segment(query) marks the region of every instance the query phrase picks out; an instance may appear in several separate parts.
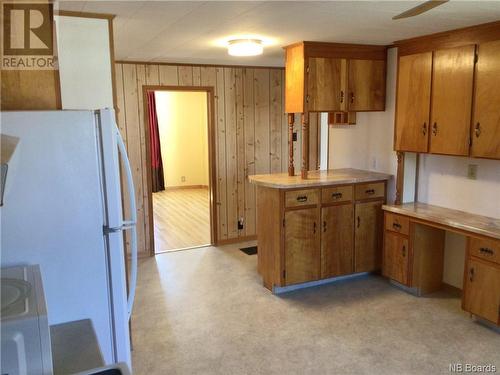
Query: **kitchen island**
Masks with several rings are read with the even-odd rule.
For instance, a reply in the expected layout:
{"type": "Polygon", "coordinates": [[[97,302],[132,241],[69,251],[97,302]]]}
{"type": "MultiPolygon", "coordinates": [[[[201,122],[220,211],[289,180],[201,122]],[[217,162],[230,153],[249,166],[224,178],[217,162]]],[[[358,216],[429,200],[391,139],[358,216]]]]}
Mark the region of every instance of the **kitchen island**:
{"type": "Polygon", "coordinates": [[[379,270],[381,265],[382,207],[386,201],[387,182],[392,176],[387,174],[354,169],[336,169],[338,170],[309,171],[307,180],[297,176],[290,176],[286,173],[249,176],[249,181],[257,186],[257,226],[258,248],[258,270],[263,278],[264,286],[274,292],[277,288],[329,279],[345,275],[379,270]]]}

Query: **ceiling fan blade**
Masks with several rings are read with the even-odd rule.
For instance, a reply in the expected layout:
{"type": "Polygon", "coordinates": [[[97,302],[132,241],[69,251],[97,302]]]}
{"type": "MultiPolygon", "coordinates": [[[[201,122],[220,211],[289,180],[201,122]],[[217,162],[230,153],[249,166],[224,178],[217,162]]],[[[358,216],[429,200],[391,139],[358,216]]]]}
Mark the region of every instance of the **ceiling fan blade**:
{"type": "Polygon", "coordinates": [[[394,20],[399,19],[406,18],[418,15],[430,10],[445,3],[449,1],[450,0],[430,0],[411,9],[393,17],[392,19],[394,20]]]}

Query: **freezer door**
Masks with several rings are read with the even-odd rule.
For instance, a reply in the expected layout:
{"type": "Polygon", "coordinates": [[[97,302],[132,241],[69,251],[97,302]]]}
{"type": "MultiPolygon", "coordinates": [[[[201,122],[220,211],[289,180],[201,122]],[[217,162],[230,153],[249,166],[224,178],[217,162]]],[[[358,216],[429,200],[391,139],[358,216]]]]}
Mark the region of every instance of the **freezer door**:
{"type": "Polygon", "coordinates": [[[111,303],[113,314],[115,361],[120,362],[125,362],[131,365],[130,354],[130,343],[129,320],[135,287],[137,268],[137,242],[135,238],[135,194],[131,180],[131,174],[122,139],[115,123],[115,116],[113,110],[101,110],[96,113],[96,120],[99,124],[101,153],[103,201],[104,213],[104,223],[103,232],[105,239],[108,262],[108,276],[111,287],[111,303]],[[127,179],[131,185],[127,187],[128,197],[123,197],[131,201],[130,207],[133,217],[127,221],[123,220],[122,195],[120,169],[120,155],[124,162],[127,179]],[[133,252],[131,272],[132,276],[129,287],[130,291],[127,297],[126,279],[125,250],[123,239],[123,230],[132,230],[131,240],[133,252]]]}

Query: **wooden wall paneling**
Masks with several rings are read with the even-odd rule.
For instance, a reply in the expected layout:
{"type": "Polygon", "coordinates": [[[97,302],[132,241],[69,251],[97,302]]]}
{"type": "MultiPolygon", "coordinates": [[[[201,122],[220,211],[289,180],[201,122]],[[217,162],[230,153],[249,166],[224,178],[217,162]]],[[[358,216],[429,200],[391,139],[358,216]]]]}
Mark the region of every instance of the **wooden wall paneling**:
{"type": "Polygon", "coordinates": [[[258,174],[270,173],[270,160],[269,156],[270,152],[269,143],[269,111],[269,69],[254,69],[254,82],[255,112],[255,172],[258,174]]]}
{"type": "Polygon", "coordinates": [[[143,169],[140,143],[139,112],[138,103],[139,105],[137,86],[137,74],[136,65],[128,64],[123,64],[123,82],[124,88],[126,125],[127,127],[127,151],[129,156],[135,188],[137,207],[137,238],[138,250],[140,254],[144,255],[146,250],[145,246],[144,231],[144,210],[142,177],[143,169]]]}
{"type": "Polygon", "coordinates": [[[239,236],[244,236],[246,232],[245,228],[246,226],[245,197],[245,180],[246,182],[245,151],[244,124],[244,91],[243,68],[235,68],[236,109],[236,174],[237,188],[236,192],[237,198],[237,219],[243,219],[243,229],[237,231],[239,236]]]}
{"type": "Polygon", "coordinates": [[[296,133],[296,141],[294,141],[293,149],[294,155],[294,166],[295,174],[299,173],[301,169],[302,151],[302,146],[301,148],[302,140],[302,114],[295,115],[294,129],[294,133],[296,133]]]}
{"type": "Polygon", "coordinates": [[[187,66],[181,65],[183,66],[178,66],[178,82],[179,86],[192,86],[193,84],[193,67],[189,66],[187,66]]]}
{"type": "Polygon", "coordinates": [[[201,67],[197,66],[195,66],[194,68],[193,66],[192,77],[193,77],[192,82],[193,86],[200,86],[201,84],[201,67]]]}
{"type": "Polygon", "coordinates": [[[160,85],[159,72],[159,66],[157,65],[147,64],[145,65],[146,71],[146,79],[147,85],[160,85]]]}
{"type": "Polygon", "coordinates": [[[274,69],[270,69],[270,100],[269,104],[270,116],[270,169],[271,173],[281,173],[281,158],[282,140],[281,136],[282,114],[282,92],[281,71],[274,69]]]}
{"type": "Polygon", "coordinates": [[[247,180],[246,176],[255,174],[255,119],[254,96],[254,69],[248,68],[243,69],[243,85],[244,129],[245,163],[245,220],[245,231],[246,235],[251,235],[256,233],[256,187],[247,180]]]}
{"type": "Polygon", "coordinates": [[[147,158],[146,142],[145,135],[146,135],[145,126],[149,126],[145,122],[143,86],[147,85],[146,74],[146,69],[145,65],[137,65],[136,69],[137,77],[137,89],[138,107],[139,133],[140,137],[139,141],[140,143],[141,163],[142,167],[141,171],[142,183],[142,198],[140,203],[143,208],[144,218],[143,222],[144,232],[144,241],[145,251],[149,253],[154,253],[154,249],[151,249],[150,242],[151,236],[149,235],[150,219],[149,204],[148,175],[147,170],[148,166],[146,158],[147,158]]]}
{"type": "Polygon", "coordinates": [[[321,113],[310,113],[309,116],[309,167],[310,170],[315,170],[319,169],[319,143],[318,139],[320,130],[319,131],[321,113]]]}
{"type": "Polygon", "coordinates": [[[226,152],[227,204],[227,223],[228,239],[238,237],[237,220],[238,222],[237,189],[237,155],[236,132],[236,89],[235,68],[224,68],[225,92],[225,108],[226,130],[226,152]]]}
{"type": "Polygon", "coordinates": [[[225,85],[224,68],[216,68],[216,78],[217,82],[216,91],[216,106],[217,110],[216,133],[217,152],[216,156],[217,164],[217,183],[218,181],[217,192],[218,198],[217,202],[218,210],[217,215],[219,222],[219,239],[223,240],[228,238],[227,219],[227,196],[226,173],[226,129],[225,106],[225,85]]]}
{"type": "Polygon", "coordinates": [[[172,86],[177,86],[179,83],[177,66],[165,65],[159,65],[159,73],[160,85],[172,86]]]}

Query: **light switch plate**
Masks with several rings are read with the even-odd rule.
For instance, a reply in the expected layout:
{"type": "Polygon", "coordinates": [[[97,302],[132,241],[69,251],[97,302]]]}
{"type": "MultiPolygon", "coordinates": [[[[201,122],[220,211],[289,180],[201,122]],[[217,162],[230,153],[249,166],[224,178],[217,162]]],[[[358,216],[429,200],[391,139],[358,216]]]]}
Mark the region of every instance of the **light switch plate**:
{"type": "Polygon", "coordinates": [[[467,178],[469,179],[476,180],[477,178],[477,173],[478,165],[470,164],[468,165],[467,178]]]}

